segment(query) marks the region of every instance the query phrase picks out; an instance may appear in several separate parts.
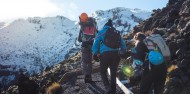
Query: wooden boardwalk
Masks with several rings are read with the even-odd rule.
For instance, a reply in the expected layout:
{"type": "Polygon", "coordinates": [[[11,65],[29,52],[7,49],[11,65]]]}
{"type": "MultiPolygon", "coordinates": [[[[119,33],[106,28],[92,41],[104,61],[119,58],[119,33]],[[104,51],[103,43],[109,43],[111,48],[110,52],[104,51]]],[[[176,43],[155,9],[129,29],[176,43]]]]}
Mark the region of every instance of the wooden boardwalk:
{"type": "MultiPolygon", "coordinates": [[[[92,78],[94,82],[90,83],[84,83],[84,79],[83,75],[80,75],[72,78],[72,80],[69,80],[71,81],[65,84],[65,85],[63,84],[64,91],[63,94],[104,94],[105,89],[103,85],[103,83],[101,79],[100,74],[98,71],[97,73],[94,73],[92,74],[92,78]]],[[[115,94],[125,94],[118,85],[117,87],[117,93],[115,94]]]]}

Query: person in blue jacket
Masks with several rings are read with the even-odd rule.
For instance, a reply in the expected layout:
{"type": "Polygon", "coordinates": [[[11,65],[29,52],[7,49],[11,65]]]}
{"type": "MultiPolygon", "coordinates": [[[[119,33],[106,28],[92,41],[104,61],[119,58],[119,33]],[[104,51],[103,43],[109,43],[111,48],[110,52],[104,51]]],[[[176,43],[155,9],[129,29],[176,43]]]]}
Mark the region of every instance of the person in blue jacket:
{"type": "Polygon", "coordinates": [[[117,69],[120,59],[120,57],[118,53],[119,49],[125,49],[125,50],[127,49],[126,46],[125,42],[123,38],[121,38],[121,43],[120,41],[121,45],[120,48],[118,48],[114,49],[109,47],[104,44],[104,41],[105,33],[108,29],[109,28],[113,28],[112,21],[113,20],[108,20],[108,22],[104,25],[103,29],[99,31],[95,38],[92,48],[93,58],[95,61],[99,61],[100,58],[100,71],[101,77],[103,81],[105,88],[106,89],[105,94],[115,94],[116,92],[116,75],[117,69]],[[108,67],[110,68],[111,76],[111,81],[110,83],[107,77],[107,71],[108,67]]]}

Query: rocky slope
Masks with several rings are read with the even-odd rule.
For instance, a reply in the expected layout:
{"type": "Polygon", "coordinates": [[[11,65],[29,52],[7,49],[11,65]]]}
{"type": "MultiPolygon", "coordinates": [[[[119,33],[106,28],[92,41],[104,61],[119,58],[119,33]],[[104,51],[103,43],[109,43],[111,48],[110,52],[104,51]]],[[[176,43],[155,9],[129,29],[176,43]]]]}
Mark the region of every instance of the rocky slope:
{"type": "Polygon", "coordinates": [[[163,36],[166,40],[170,48],[172,56],[172,60],[168,63],[168,67],[172,66],[175,70],[170,70],[168,74],[168,81],[166,84],[165,90],[165,94],[189,94],[190,92],[189,87],[190,89],[190,0],[169,0],[167,6],[162,9],[160,9],[154,10],[154,12],[150,18],[144,21],[139,25],[134,28],[134,33],[139,32],[144,32],[148,34],[148,32],[154,28],[159,28],[162,32],[163,36]]]}

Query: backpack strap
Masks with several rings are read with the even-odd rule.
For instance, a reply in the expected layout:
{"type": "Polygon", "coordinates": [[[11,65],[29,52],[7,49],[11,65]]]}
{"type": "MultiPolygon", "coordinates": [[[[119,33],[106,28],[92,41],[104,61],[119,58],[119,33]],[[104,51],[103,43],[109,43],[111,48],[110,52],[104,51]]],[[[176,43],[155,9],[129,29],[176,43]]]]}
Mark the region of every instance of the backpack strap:
{"type": "Polygon", "coordinates": [[[101,34],[100,35],[95,37],[96,38],[98,38],[104,35],[105,35],[106,32],[105,32],[101,34]]]}
{"type": "MultiPolygon", "coordinates": [[[[161,51],[157,44],[155,43],[150,39],[145,39],[145,41],[148,47],[151,46],[155,48],[151,50],[153,50],[159,52],[157,51],[161,52],[161,51]],[[149,44],[148,43],[149,40],[153,45],[149,44]]],[[[149,48],[149,50],[150,50],[150,49],[149,48]]]]}
{"type": "Polygon", "coordinates": [[[94,37],[97,38],[98,38],[104,35],[105,35],[105,34],[110,27],[109,28],[105,28],[107,29],[106,32],[103,33],[98,36],[94,37]]]}

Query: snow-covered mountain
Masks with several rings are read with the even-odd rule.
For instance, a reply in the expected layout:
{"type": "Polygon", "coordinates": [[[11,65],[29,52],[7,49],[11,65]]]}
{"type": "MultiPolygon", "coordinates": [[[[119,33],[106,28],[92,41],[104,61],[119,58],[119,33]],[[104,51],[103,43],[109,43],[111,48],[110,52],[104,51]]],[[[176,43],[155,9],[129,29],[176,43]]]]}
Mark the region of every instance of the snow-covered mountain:
{"type": "Polygon", "coordinates": [[[1,22],[0,23],[0,29],[6,27],[8,24],[9,23],[1,22]]]}
{"type": "Polygon", "coordinates": [[[43,70],[46,66],[50,66],[63,60],[65,56],[72,47],[74,47],[78,33],[78,29],[76,24],[75,26],[75,22],[61,16],[56,17],[39,18],[38,17],[32,18],[28,18],[27,20],[19,19],[15,21],[8,26],[1,29],[0,30],[0,42],[1,40],[0,49],[0,64],[4,65],[8,65],[19,66],[17,70],[21,69],[29,71],[30,73],[34,71],[38,73],[43,70]]]}
{"type": "Polygon", "coordinates": [[[93,14],[91,15],[97,19],[97,21],[99,29],[101,29],[105,23],[106,23],[108,19],[112,19],[113,21],[113,25],[115,26],[117,30],[121,31],[122,34],[126,34],[132,30],[134,26],[146,19],[150,17],[152,12],[150,12],[142,10],[135,8],[137,9],[132,9],[119,7],[117,8],[116,8],[108,10],[101,10],[97,11],[93,14]]]}
{"type": "MultiPolygon", "coordinates": [[[[21,71],[26,71],[30,74],[35,73],[39,73],[44,70],[47,66],[51,66],[58,63],[68,57],[70,53],[79,48],[78,44],[76,40],[78,35],[79,30],[79,26],[77,21],[72,21],[62,16],[58,16],[56,17],[51,17],[41,18],[39,17],[29,18],[25,20],[23,19],[19,19],[9,24],[1,23],[0,26],[0,76],[2,77],[6,74],[1,74],[2,70],[9,75],[13,72],[23,70],[21,71]]],[[[151,13],[139,9],[117,8],[113,8],[115,9],[105,10],[106,11],[100,10],[91,15],[96,18],[98,24],[98,28],[101,29],[108,19],[112,19],[114,23],[113,23],[115,27],[123,33],[123,34],[129,32],[136,25],[140,22],[150,17],[151,13]]],[[[9,79],[14,77],[12,75],[9,79]]],[[[2,81],[2,78],[0,78],[0,81],[2,81]]]]}

